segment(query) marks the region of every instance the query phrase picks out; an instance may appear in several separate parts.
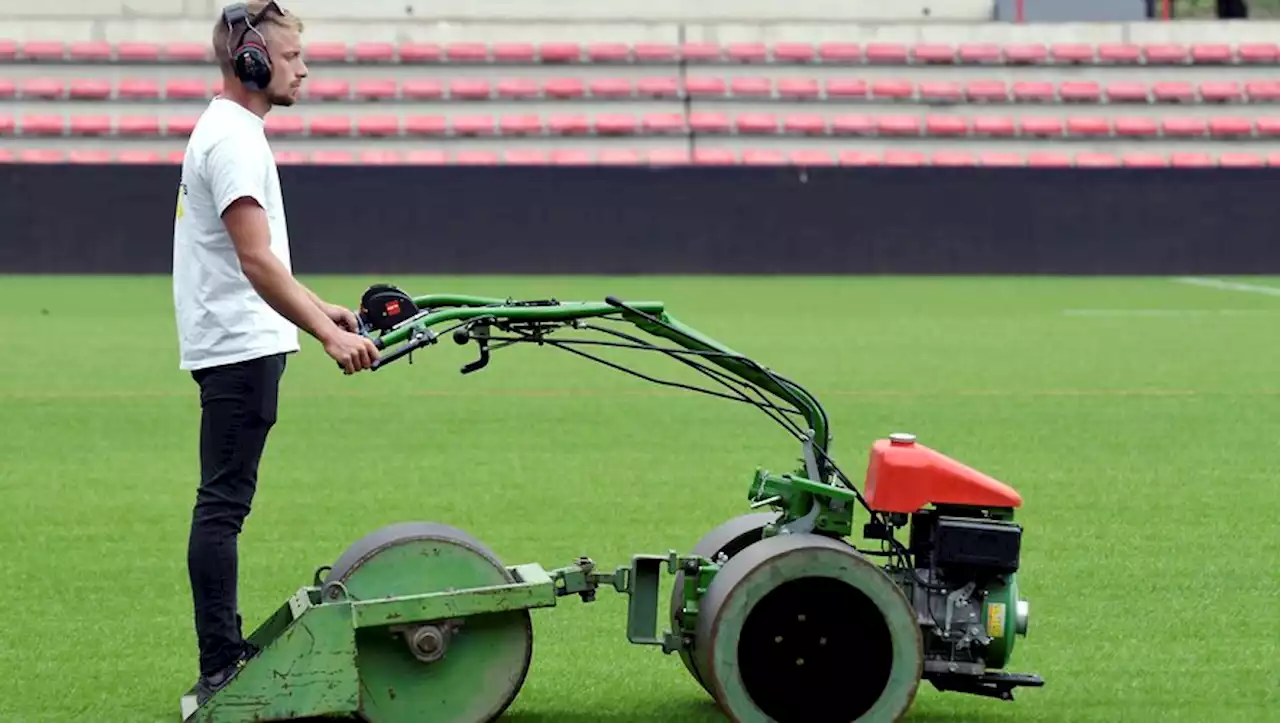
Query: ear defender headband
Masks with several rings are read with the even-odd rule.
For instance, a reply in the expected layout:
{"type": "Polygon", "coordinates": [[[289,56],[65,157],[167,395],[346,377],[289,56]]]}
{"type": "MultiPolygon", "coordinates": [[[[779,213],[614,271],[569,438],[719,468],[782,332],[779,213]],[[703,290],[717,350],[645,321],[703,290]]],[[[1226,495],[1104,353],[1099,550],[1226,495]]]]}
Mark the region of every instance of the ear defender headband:
{"type": "Polygon", "coordinates": [[[271,2],[259,13],[250,17],[247,5],[242,2],[225,7],[221,16],[228,29],[228,51],[235,75],[249,90],[260,91],[269,86],[272,75],[272,66],[265,36],[255,26],[272,10],[281,15],[285,14],[275,2],[271,2]],[[238,39],[234,40],[236,26],[243,22],[245,26],[238,39]],[[250,32],[256,35],[256,39],[250,37],[250,32]]]}

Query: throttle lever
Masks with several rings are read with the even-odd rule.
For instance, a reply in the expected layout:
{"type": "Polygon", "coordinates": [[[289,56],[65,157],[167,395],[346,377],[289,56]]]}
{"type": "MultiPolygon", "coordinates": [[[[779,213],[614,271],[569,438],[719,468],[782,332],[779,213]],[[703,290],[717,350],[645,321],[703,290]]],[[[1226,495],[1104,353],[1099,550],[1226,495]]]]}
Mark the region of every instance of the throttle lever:
{"type": "Polygon", "coordinates": [[[489,325],[484,323],[471,325],[467,327],[456,330],[453,335],[454,341],[460,345],[465,345],[469,339],[474,338],[479,348],[479,355],[478,359],[463,366],[460,371],[464,375],[477,371],[488,365],[490,357],[489,340],[489,325]]]}

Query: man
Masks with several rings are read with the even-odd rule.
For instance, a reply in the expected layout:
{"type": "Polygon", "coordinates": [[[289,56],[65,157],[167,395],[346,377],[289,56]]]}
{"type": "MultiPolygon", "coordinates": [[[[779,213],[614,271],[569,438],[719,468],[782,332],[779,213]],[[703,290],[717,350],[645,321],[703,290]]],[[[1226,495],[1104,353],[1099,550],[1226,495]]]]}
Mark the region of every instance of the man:
{"type": "Polygon", "coordinates": [[[276,420],[278,387],[288,355],[299,351],[298,327],[308,332],[349,375],[370,367],[378,355],[373,342],[359,333],[353,312],[324,301],[292,277],[288,232],[276,165],[265,135],[265,116],[273,107],[294,105],[307,70],[301,55],[301,23],[274,3],[258,2],[227,8],[216,23],[212,39],[226,90],[205,109],[190,138],[183,164],[174,229],[173,284],[181,369],[189,371],[199,386],[202,415],[200,433],[201,477],[191,523],[188,558],[200,668],[197,698],[200,704],[227,682],[254,650],[244,641],[237,605],[237,537],[250,510],[267,435],[276,420]]]}

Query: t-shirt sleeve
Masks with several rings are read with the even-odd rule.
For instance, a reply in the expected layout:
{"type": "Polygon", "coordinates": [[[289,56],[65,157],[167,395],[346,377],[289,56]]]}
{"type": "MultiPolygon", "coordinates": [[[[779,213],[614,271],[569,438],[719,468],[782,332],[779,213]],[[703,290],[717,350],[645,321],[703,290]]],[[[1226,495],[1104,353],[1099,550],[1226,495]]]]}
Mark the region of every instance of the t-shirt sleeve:
{"type": "Polygon", "coordinates": [[[256,139],[250,136],[233,134],[222,138],[212,147],[206,157],[206,172],[218,214],[222,214],[230,204],[240,198],[248,197],[254,199],[261,207],[266,208],[267,166],[263,153],[256,139]]]}

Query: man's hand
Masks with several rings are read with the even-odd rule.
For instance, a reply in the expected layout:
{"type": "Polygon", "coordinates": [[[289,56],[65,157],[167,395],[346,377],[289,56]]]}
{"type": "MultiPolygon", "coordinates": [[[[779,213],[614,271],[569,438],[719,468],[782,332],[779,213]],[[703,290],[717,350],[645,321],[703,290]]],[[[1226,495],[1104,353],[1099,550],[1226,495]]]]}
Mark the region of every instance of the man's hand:
{"type": "Polygon", "coordinates": [[[338,326],[346,331],[354,333],[358,332],[359,326],[357,317],[353,312],[342,306],[324,302],[319,303],[326,316],[338,326]]]}
{"type": "Polygon", "coordinates": [[[362,335],[340,329],[329,338],[323,340],[325,352],[343,368],[345,374],[350,375],[362,370],[369,369],[379,356],[379,352],[373,341],[362,335]]]}

